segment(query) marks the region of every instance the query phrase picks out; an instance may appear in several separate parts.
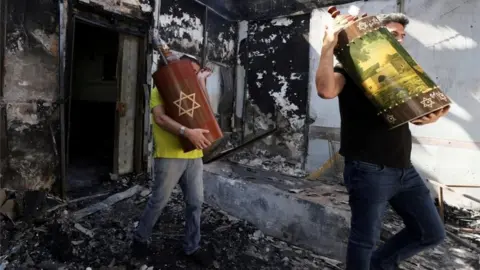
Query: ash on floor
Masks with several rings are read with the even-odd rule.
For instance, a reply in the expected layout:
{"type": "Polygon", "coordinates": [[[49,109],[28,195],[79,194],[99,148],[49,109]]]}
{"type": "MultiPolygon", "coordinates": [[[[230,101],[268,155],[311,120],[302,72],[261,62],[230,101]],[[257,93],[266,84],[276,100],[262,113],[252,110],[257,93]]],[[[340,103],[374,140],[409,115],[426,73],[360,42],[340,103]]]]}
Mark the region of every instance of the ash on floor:
{"type": "MultiPolygon", "coordinates": [[[[145,260],[135,260],[130,255],[130,246],[133,229],[147,201],[140,194],[118,203],[108,210],[99,212],[84,218],[75,224],[68,217],[70,213],[100,200],[84,202],[51,212],[42,219],[29,226],[23,223],[18,223],[14,226],[2,220],[0,268],[13,269],[164,269],[200,269],[184,259],[181,248],[183,234],[184,216],[182,196],[177,189],[164,211],[154,231],[152,238],[152,248],[155,255],[145,260]]],[[[203,245],[210,248],[216,259],[211,269],[256,269],[341,269],[339,262],[319,256],[311,252],[264,235],[252,225],[205,206],[202,219],[202,236],[203,245]]]]}

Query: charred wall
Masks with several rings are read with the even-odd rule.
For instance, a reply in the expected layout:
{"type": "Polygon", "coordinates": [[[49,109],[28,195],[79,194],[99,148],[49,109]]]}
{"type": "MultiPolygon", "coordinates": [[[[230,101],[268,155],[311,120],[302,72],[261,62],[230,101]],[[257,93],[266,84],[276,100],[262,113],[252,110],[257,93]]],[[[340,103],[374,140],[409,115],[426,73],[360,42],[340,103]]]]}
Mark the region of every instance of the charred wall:
{"type": "Polygon", "coordinates": [[[129,21],[149,23],[151,17],[153,0],[127,1],[102,1],[98,0],[82,1],[32,0],[7,1],[6,37],[4,61],[4,86],[2,100],[6,110],[6,126],[7,150],[6,165],[1,178],[1,186],[18,190],[29,190],[50,189],[55,181],[60,175],[61,138],[60,134],[60,104],[65,102],[59,92],[60,78],[66,78],[65,70],[59,70],[59,65],[67,63],[63,52],[61,63],[59,56],[59,44],[63,44],[61,50],[65,52],[67,21],[72,20],[68,16],[68,9],[81,8],[83,15],[88,14],[93,18],[101,17],[105,20],[121,18],[129,21]],[[76,7],[68,7],[67,3],[76,2],[76,7]],[[64,15],[60,26],[60,13],[64,15]],[[63,3],[61,13],[59,6],[63,3]]]}
{"type": "Polygon", "coordinates": [[[231,130],[231,117],[233,113],[235,93],[234,84],[234,69],[236,54],[238,23],[225,18],[201,4],[191,1],[166,0],[161,2],[160,14],[158,24],[158,31],[160,35],[169,45],[174,50],[180,53],[186,53],[194,56],[203,62],[214,62],[210,66],[213,70],[213,74],[210,76],[208,84],[208,91],[213,110],[216,115],[222,129],[227,132],[231,130]]]}
{"type": "Polygon", "coordinates": [[[55,179],[55,172],[58,167],[58,159],[55,154],[58,150],[55,142],[57,137],[59,113],[57,109],[58,83],[58,61],[59,13],[57,0],[17,0],[8,2],[7,8],[6,37],[4,65],[5,72],[3,98],[6,107],[7,119],[7,168],[5,173],[2,177],[2,185],[13,189],[36,189],[49,188],[55,179]]]}
{"type": "Polygon", "coordinates": [[[192,1],[162,0],[159,19],[159,32],[162,38],[170,45],[172,49],[193,55],[201,58],[204,38],[204,18],[205,10],[203,6],[192,1]]]}
{"type": "Polygon", "coordinates": [[[246,136],[256,136],[277,125],[281,130],[276,137],[269,141],[264,141],[264,145],[253,153],[256,158],[249,158],[240,156],[240,161],[255,165],[261,164],[265,168],[271,169],[297,175],[303,167],[306,144],[305,137],[305,120],[308,109],[309,59],[309,45],[305,37],[308,35],[310,20],[309,15],[300,15],[269,20],[255,21],[248,22],[247,38],[240,42],[240,63],[246,69],[247,98],[243,115],[245,127],[246,136]],[[274,168],[266,164],[271,164],[274,168]]]}
{"type": "Polygon", "coordinates": [[[230,65],[234,65],[236,48],[236,43],[238,28],[238,24],[232,21],[228,21],[212,12],[209,12],[207,16],[207,56],[208,60],[212,60],[217,62],[224,63],[230,65]]]}
{"type": "Polygon", "coordinates": [[[306,89],[308,85],[308,72],[309,46],[304,35],[308,35],[309,25],[309,15],[302,15],[265,21],[249,22],[248,43],[248,94],[253,103],[258,105],[262,113],[274,115],[279,112],[289,119],[292,126],[300,127],[304,124],[297,118],[304,117],[306,113],[308,93],[306,89]]]}
{"type": "Polygon", "coordinates": [[[159,19],[159,32],[162,38],[175,50],[180,52],[187,53],[202,58],[204,53],[205,41],[206,43],[206,56],[210,60],[227,64],[233,64],[235,57],[235,52],[237,29],[237,23],[232,21],[227,20],[210,11],[205,17],[206,7],[193,1],[163,0],[161,3],[161,7],[159,19]],[[205,37],[205,30],[207,34],[205,37]]]}

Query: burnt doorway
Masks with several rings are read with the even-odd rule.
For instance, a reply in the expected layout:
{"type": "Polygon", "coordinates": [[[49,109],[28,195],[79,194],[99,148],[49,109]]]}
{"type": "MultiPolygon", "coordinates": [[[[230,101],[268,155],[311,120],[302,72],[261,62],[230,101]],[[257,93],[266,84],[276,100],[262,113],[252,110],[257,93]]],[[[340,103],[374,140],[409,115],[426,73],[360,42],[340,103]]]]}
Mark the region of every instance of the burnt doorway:
{"type": "Polygon", "coordinates": [[[109,21],[103,18],[80,12],[73,17],[68,36],[68,49],[66,65],[65,93],[67,104],[65,111],[65,122],[62,126],[63,133],[62,140],[64,157],[62,157],[62,191],[73,192],[93,191],[92,187],[99,185],[106,180],[117,179],[121,176],[133,173],[140,175],[145,171],[147,158],[144,154],[148,141],[145,137],[146,117],[149,111],[145,109],[148,105],[144,90],[148,88],[147,83],[147,48],[146,44],[148,25],[138,28],[130,28],[130,24],[109,21]]]}
{"type": "Polygon", "coordinates": [[[93,187],[108,179],[114,165],[115,124],[116,118],[116,104],[118,93],[119,81],[117,67],[119,52],[119,33],[108,29],[77,21],[74,32],[71,77],[71,85],[68,128],[68,139],[67,186],[69,191],[93,187]]]}

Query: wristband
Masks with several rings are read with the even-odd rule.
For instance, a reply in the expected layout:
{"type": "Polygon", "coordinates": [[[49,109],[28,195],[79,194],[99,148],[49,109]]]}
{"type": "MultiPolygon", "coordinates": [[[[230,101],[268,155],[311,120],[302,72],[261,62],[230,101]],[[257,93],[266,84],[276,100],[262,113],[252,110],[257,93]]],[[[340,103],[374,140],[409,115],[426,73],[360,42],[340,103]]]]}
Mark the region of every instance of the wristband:
{"type": "Polygon", "coordinates": [[[183,126],[182,126],[179,131],[179,134],[182,136],[186,135],[185,134],[185,130],[187,129],[183,126]]]}

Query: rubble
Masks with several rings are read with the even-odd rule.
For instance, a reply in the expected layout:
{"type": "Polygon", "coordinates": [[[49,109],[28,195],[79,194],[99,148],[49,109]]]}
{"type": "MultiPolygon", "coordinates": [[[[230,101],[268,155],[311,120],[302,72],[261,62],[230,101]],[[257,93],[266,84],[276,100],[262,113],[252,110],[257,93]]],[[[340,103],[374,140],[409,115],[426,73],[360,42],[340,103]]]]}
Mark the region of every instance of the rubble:
{"type": "MultiPolygon", "coordinates": [[[[133,259],[130,255],[130,246],[133,230],[138,223],[138,219],[145,205],[147,192],[140,192],[133,196],[76,221],[72,220],[71,215],[77,211],[102,202],[103,197],[91,196],[91,200],[82,200],[62,206],[55,211],[45,212],[44,216],[36,220],[30,225],[19,221],[14,225],[8,220],[1,220],[1,236],[0,269],[28,269],[32,268],[49,269],[197,269],[195,265],[185,260],[181,249],[184,221],[184,210],[181,191],[175,190],[171,200],[165,209],[154,231],[152,238],[152,255],[144,260],[133,259]]],[[[342,269],[340,262],[322,257],[304,249],[299,248],[265,235],[250,224],[209,207],[205,206],[202,218],[202,245],[213,252],[215,259],[212,269],[338,269],[342,269]]]]}
{"type": "Polygon", "coordinates": [[[480,211],[477,210],[454,207],[446,205],[445,214],[445,221],[449,224],[448,229],[456,234],[461,238],[474,245],[480,250],[480,211]]]}
{"type": "MultiPolygon", "coordinates": [[[[185,259],[181,247],[184,223],[184,209],[181,192],[176,189],[170,202],[165,209],[152,235],[152,254],[142,261],[131,257],[130,245],[133,231],[144,208],[150,194],[149,190],[142,186],[115,182],[113,187],[102,187],[97,193],[64,202],[56,198],[48,197],[47,209],[41,217],[34,219],[30,225],[20,220],[13,222],[7,218],[0,219],[0,269],[88,269],[188,269],[197,269],[195,265],[185,259]],[[83,212],[90,213],[79,218],[77,214],[83,212]],[[96,208],[95,212],[87,211],[96,208]]],[[[340,262],[320,256],[312,252],[265,235],[251,224],[205,205],[202,220],[202,245],[213,252],[215,259],[212,269],[344,269],[340,262]]],[[[469,210],[447,207],[446,214],[447,229],[450,233],[444,243],[405,261],[400,268],[405,270],[422,269],[445,269],[468,270],[480,269],[480,259],[478,249],[478,229],[480,225],[478,212],[469,210]]],[[[344,187],[332,180],[323,182],[323,186],[331,186],[331,192],[322,193],[310,187],[292,187],[287,190],[293,194],[309,196],[321,194],[342,205],[348,204],[344,187]]],[[[390,209],[386,216],[382,232],[381,239],[385,240],[404,227],[402,220],[390,209]]]]}
{"type": "MultiPolygon", "coordinates": [[[[409,259],[402,264],[401,269],[407,270],[422,269],[437,270],[444,269],[467,270],[471,270],[480,269],[480,254],[469,247],[459,243],[448,234],[447,237],[443,243],[435,248],[429,249],[409,259]]],[[[399,216],[390,208],[387,212],[382,231],[381,240],[383,241],[389,238],[404,227],[403,222],[399,216]]]]}
{"type": "Polygon", "coordinates": [[[258,168],[262,170],[279,172],[284,175],[298,177],[304,177],[308,174],[301,168],[301,165],[297,162],[290,161],[280,155],[271,155],[268,151],[256,148],[254,149],[249,149],[239,152],[235,155],[228,159],[232,161],[242,165],[258,168]]]}

